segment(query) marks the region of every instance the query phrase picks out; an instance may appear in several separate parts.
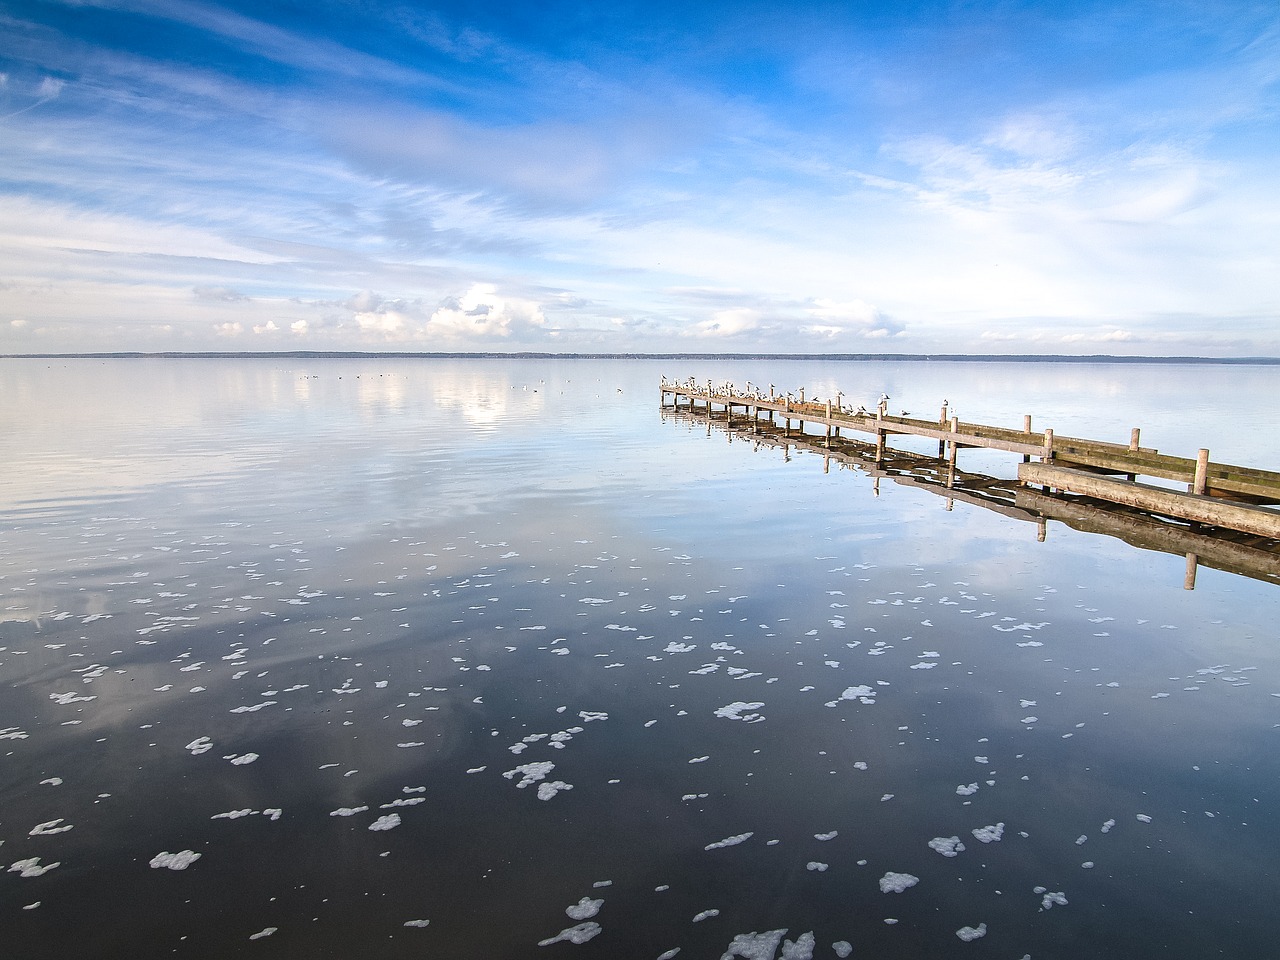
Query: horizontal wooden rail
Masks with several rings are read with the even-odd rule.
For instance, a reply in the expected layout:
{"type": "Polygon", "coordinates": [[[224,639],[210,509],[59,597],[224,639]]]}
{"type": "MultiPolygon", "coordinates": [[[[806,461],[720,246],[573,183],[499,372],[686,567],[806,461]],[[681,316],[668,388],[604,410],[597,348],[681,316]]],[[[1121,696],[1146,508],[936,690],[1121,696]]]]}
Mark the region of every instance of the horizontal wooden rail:
{"type": "Polygon", "coordinates": [[[1266,507],[1225,501],[1207,496],[1180,492],[1133,481],[1113,479],[1093,472],[1040,463],[1023,463],[1018,465],[1018,479],[1022,482],[1082,495],[1184,520],[1217,526],[1270,538],[1280,538],[1280,512],[1266,507]]]}

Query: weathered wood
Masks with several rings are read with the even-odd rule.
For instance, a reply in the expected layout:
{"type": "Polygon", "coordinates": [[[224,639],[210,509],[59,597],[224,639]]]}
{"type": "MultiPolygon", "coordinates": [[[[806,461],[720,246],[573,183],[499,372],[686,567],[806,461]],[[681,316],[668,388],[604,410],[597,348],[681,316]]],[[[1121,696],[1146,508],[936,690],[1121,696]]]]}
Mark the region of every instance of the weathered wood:
{"type": "MultiPolygon", "coordinates": [[[[873,479],[877,494],[881,478],[945,498],[949,509],[954,502],[980,507],[1013,519],[1036,524],[1038,541],[1046,539],[1046,520],[1053,520],[1083,532],[1114,537],[1139,548],[1179,556],[1195,555],[1197,564],[1280,585],[1280,537],[1235,531],[1224,527],[1196,526],[1161,518],[1170,514],[1120,504],[1110,500],[1091,501],[1077,496],[1047,493],[1013,480],[962,471],[946,460],[904,450],[877,450],[876,446],[856,440],[835,439],[829,451],[820,437],[784,440],[779,429],[759,423],[750,439],[758,446],[778,447],[789,457],[792,448],[823,454],[825,470],[833,460],[841,467],[855,468],[873,479]]],[[[700,417],[700,413],[681,408],[672,415],[680,419],[700,417]]],[[[1155,488],[1183,499],[1187,494],[1155,488]]],[[[742,426],[725,431],[741,434],[742,426]]],[[[1113,480],[1127,487],[1141,486],[1113,480]]]]}
{"type": "Polygon", "coordinates": [[[1018,477],[1020,481],[1066,491],[1190,521],[1242,531],[1272,538],[1280,538],[1280,512],[1260,506],[1226,502],[1203,495],[1187,494],[1147,484],[1107,478],[1091,472],[1041,463],[1025,463],[1018,466],[1018,477]]]}
{"type": "Polygon", "coordinates": [[[1019,454],[1027,464],[1033,459],[1050,460],[1060,466],[1122,475],[1134,480],[1141,476],[1186,483],[1193,494],[1198,490],[1211,497],[1260,504],[1280,504],[1280,473],[1212,462],[1174,456],[1139,446],[1140,432],[1134,427],[1126,444],[1057,435],[1051,428],[1038,435],[1030,432],[1030,415],[1024,418],[1023,430],[960,421],[953,416],[951,424],[888,415],[885,401],[881,401],[873,412],[848,412],[835,405],[803,400],[794,403],[787,397],[775,395],[771,384],[770,397],[735,392],[730,385],[718,392],[710,381],[706,388],[662,382],[662,397],[671,392],[676,408],[682,396],[688,400],[690,410],[700,407],[710,417],[714,403],[725,406],[726,421],[732,419],[734,405],[745,407],[755,423],[764,410],[772,423],[776,412],[785,416],[785,432],[791,433],[793,416],[802,435],[807,422],[823,425],[828,444],[841,437],[844,430],[872,434],[882,457],[891,436],[900,435],[932,439],[939,442],[939,458],[959,448],[983,448],[1019,454]]]}

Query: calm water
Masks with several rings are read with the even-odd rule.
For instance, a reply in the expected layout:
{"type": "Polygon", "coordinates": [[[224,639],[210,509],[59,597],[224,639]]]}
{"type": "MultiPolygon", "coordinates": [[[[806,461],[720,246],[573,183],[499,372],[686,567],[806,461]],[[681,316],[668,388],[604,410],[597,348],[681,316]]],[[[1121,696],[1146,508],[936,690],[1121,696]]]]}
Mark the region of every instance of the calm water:
{"type": "MultiPolygon", "coordinates": [[[[717,957],[1273,958],[1280,821],[1280,587],[1202,568],[1195,591],[1182,590],[1184,560],[1051,524],[1042,544],[1030,525],[891,484],[875,493],[869,479],[659,414],[660,375],[797,387],[932,414],[946,397],[961,418],[1020,426],[1024,412],[1059,433],[1127,441],[1131,426],[1162,451],[1267,467],[1280,465],[1274,367],[1157,367],[1005,364],[258,360],[0,361],[0,923],[6,956],[23,957],[717,957]]],[[[963,451],[960,465],[982,470],[987,454],[963,451]]]]}

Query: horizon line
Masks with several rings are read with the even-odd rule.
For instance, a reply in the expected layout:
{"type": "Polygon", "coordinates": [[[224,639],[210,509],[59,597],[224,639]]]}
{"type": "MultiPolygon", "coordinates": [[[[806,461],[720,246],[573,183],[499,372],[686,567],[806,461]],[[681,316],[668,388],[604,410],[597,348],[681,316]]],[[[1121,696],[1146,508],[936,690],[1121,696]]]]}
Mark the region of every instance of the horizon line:
{"type": "Polygon", "coordinates": [[[725,352],[694,353],[686,352],[657,353],[612,351],[608,352],[472,351],[445,352],[405,351],[305,351],[114,351],[104,352],[0,354],[0,359],[559,359],[701,360],[898,361],[1106,363],[1280,365],[1280,357],[1268,356],[1229,357],[1090,354],[970,354],[924,353],[825,353],[725,352]]]}

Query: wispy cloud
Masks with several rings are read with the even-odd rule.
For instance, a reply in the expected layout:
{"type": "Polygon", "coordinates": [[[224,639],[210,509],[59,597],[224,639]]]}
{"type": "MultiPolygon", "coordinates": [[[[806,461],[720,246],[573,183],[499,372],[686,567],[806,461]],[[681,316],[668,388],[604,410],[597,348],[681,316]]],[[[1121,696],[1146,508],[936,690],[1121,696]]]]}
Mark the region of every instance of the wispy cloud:
{"type": "Polygon", "coordinates": [[[598,33],[491,10],[471,18],[389,4],[319,5],[305,18],[188,0],[96,0],[7,13],[0,34],[0,253],[7,270],[0,303],[0,351],[92,344],[95,348],[328,347],[643,349],[738,346],[779,350],[1230,352],[1279,353],[1277,95],[1280,78],[1280,14],[1239,4],[1057,8],[1034,3],[977,14],[961,6],[932,18],[803,7],[772,28],[734,7],[677,14],[610,12],[598,33]]]}

